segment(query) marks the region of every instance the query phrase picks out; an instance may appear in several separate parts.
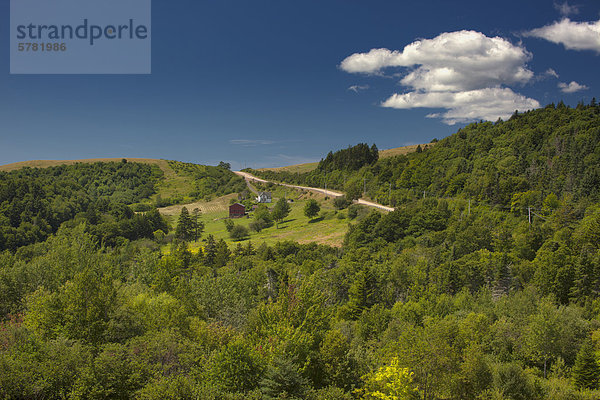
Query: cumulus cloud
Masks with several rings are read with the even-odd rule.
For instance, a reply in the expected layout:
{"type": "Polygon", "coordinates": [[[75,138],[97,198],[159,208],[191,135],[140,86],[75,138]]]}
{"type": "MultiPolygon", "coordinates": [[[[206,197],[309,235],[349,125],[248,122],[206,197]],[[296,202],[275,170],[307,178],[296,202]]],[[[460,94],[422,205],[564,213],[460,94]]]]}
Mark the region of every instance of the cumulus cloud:
{"type": "Polygon", "coordinates": [[[588,89],[587,85],[582,85],[572,80],[569,84],[561,82],[557,85],[561,90],[564,93],[572,93],[588,89]]]}
{"type": "Polygon", "coordinates": [[[517,110],[527,110],[541,107],[539,102],[516,93],[508,88],[486,88],[476,90],[457,92],[414,92],[402,94],[395,94],[382,103],[383,107],[402,109],[407,109],[419,107],[424,108],[445,108],[449,110],[444,113],[427,115],[432,118],[442,118],[444,122],[450,125],[477,120],[495,120],[499,118],[507,119],[517,110]]]}
{"type": "Polygon", "coordinates": [[[509,116],[517,109],[521,111],[539,107],[539,103],[514,92],[502,85],[525,84],[533,78],[533,72],[527,68],[526,64],[531,58],[531,54],[520,45],[514,45],[505,39],[498,37],[489,37],[479,32],[461,31],[443,33],[432,39],[422,39],[407,45],[402,51],[385,49],[373,49],[365,53],[356,53],[341,61],[340,68],[348,73],[381,74],[388,68],[400,68],[403,75],[400,84],[414,91],[407,93],[394,95],[381,104],[385,107],[406,109],[420,107],[448,109],[446,113],[429,115],[442,118],[445,123],[451,124],[481,119],[493,120],[509,116]]]}
{"type": "Polygon", "coordinates": [[[402,80],[402,84],[419,89],[442,91],[449,90],[470,90],[491,85],[521,83],[529,81],[534,74],[523,65],[532,57],[523,47],[513,45],[505,39],[497,37],[490,38],[479,32],[471,31],[459,31],[439,34],[435,39],[418,40],[405,47],[403,51],[393,51],[386,49],[373,49],[367,53],[353,54],[342,61],[340,68],[346,72],[376,74],[389,67],[408,67],[419,66],[402,80]]]}
{"type": "Polygon", "coordinates": [[[357,93],[360,91],[369,89],[369,85],[351,85],[347,90],[357,93]]]}
{"type": "Polygon", "coordinates": [[[555,2],[554,5],[555,9],[559,11],[562,16],[567,16],[573,14],[578,14],[579,12],[579,7],[576,5],[570,5],[566,2],[562,3],[555,2]]]}
{"type": "Polygon", "coordinates": [[[568,17],[549,25],[529,31],[525,35],[544,39],[557,44],[563,44],[567,49],[578,50],[592,50],[600,53],[600,20],[593,22],[579,22],[571,21],[568,17]]]}

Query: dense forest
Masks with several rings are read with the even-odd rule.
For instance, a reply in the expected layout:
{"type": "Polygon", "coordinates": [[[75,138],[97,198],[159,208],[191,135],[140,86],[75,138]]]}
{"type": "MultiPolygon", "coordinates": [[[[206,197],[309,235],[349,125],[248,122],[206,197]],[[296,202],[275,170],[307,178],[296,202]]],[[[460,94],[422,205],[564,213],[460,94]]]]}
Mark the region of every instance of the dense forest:
{"type": "Polygon", "coordinates": [[[371,165],[377,161],[379,157],[379,152],[375,144],[370,147],[365,143],[361,143],[355,146],[350,146],[346,149],[341,150],[334,152],[329,152],[325,159],[322,159],[317,166],[317,170],[324,172],[335,170],[348,170],[355,171],[366,165],[371,165]]]}
{"type": "Polygon", "coordinates": [[[124,160],[120,162],[66,165],[42,169],[38,168],[25,168],[10,172],[0,172],[0,251],[6,249],[15,250],[22,246],[45,240],[50,235],[56,232],[63,223],[69,222],[73,224],[86,221],[98,239],[112,241],[119,237],[133,240],[144,237],[152,237],[153,232],[159,229],[167,229],[158,220],[160,219],[156,212],[137,215],[128,206],[152,195],[155,191],[155,185],[164,175],[157,166],[137,163],[129,163],[124,160]]]}
{"type": "MultiPolygon", "coordinates": [[[[11,399],[302,399],[327,400],[372,399],[588,400],[600,398],[600,205],[598,201],[600,110],[595,104],[570,109],[562,104],[514,116],[506,122],[472,124],[418,153],[379,160],[354,171],[349,168],[328,173],[351,182],[370,178],[369,195],[377,196],[375,181],[391,187],[397,210],[389,213],[362,212],[352,221],[342,248],[284,241],[272,246],[245,240],[230,249],[224,241],[206,237],[199,252],[191,252],[185,240],[174,240],[168,252],[161,252],[156,238],[135,238],[106,242],[75,214],[34,243],[7,248],[0,257],[0,397],[11,399]]],[[[32,218],[23,212],[13,223],[32,218]]]]}
{"type": "Polygon", "coordinates": [[[414,153],[381,159],[373,165],[365,164],[358,172],[348,168],[336,168],[326,173],[321,169],[305,173],[297,173],[249,170],[257,176],[277,181],[323,187],[325,180],[329,188],[344,190],[352,197],[362,196],[365,186],[367,196],[383,204],[396,205],[411,200],[425,192],[428,196],[469,198],[510,207],[512,202],[540,208],[547,194],[553,193],[557,196],[570,195],[577,201],[581,199],[598,200],[600,193],[600,106],[594,101],[589,105],[580,104],[575,108],[566,107],[562,102],[524,113],[515,113],[508,121],[484,122],[471,124],[435,144],[428,145],[414,153]]]}

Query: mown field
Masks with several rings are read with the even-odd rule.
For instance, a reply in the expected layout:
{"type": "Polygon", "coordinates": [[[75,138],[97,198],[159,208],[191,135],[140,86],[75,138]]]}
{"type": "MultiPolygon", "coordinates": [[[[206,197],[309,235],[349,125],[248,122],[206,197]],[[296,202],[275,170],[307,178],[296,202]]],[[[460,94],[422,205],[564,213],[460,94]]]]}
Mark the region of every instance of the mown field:
{"type": "MultiPolygon", "coordinates": [[[[257,233],[251,231],[250,238],[238,242],[231,239],[225,227],[224,220],[228,218],[228,209],[231,199],[237,199],[235,194],[221,197],[209,202],[198,202],[185,205],[191,213],[194,208],[198,208],[202,211],[201,220],[205,226],[204,233],[199,241],[191,243],[190,247],[194,250],[201,246],[208,235],[212,234],[217,240],[224,239],[230,246],[234,246],[238,243],[246,244],[248,240],[257,245],[265,242],[270,245],[282,240],[292,240],[303,244],[313,242],[337,247],[341,246],[348,227],[347,210],[337,211],[334,207],[331,198],[325,200],[325,195],[278,187],[272,191],[274,198],[269,207],[273,207],[276,201],[283,196],[292,200],[290,214],[277,228],[276,224],[257,233]],[[321,213],[319,217],[311,221],[304,215],[304,207],[307,200],[313,198],[321,204],[321,213]]],[[[177,205],[160,209],[159,210],[169,221],[172,227],[176,226],[178,217],[184,205],[177,205]]],[[[251,211],[247,218],[234,219],[234,223],[248,227],[253,220],[253,215],[251,211]]],[[[163,250],[168,253],[168,245],[163,250]]]]}

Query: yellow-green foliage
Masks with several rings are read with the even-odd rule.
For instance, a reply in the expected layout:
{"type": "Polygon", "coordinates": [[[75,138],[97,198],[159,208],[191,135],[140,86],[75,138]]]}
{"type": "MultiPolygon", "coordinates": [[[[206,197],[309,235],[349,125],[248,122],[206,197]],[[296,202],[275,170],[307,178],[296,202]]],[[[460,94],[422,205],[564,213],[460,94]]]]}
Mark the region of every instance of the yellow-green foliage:
{"type": "Polygon", "coordinates": [[[366,375],[362,378],[365,384],[365,388],[357,391],[362,393],[362,398],[367,399],[396,400],[413,399],[418,392],[413,383],[413,377],[414,373],[407,368],[401,367],[398,358],[394,357],[389,364],[378,369],[378,370],[366,375]]]}

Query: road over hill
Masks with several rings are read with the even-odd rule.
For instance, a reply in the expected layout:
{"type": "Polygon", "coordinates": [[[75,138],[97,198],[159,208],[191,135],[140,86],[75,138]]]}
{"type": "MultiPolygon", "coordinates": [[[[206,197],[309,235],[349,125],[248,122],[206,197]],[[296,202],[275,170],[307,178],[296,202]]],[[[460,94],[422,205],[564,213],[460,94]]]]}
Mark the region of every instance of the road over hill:
{"type": "MultiPolygon", "coordinates": [[[[344,195],[343,193],[325,189],[295,185],[288,184],[276,182],[272,182],[279,185],[297,189],[311,191],[324,194],[328,196],[336,197],[340,197],[344,195]]],[[[355,201],[359,204],[388,211],[394,211],[394,208],[385,206],[380,204],[362,199],[355,201]]],[[[265,180],[254,176],[248,173],[240,171],[232,171],[236,174],[244,178],[247,182],[250,181],[265,183],[269,183],[270,181],[265,180]]]]}

